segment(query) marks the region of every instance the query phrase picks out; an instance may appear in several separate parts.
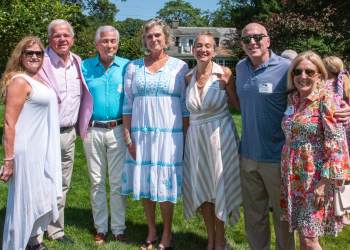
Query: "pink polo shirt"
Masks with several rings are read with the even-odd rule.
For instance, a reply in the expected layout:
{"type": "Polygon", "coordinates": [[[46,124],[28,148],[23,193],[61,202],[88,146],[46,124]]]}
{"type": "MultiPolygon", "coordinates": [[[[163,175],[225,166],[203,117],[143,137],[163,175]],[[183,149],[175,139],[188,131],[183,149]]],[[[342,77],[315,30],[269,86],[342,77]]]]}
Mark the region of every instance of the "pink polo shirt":
{"type": "Polygon", "coordinates": [[[62,58],[60,58],[52,49],[48,49],[48,54],[51,59],[53,68],[52,66],[54,76],[57,81],[59,90],[59,95],[61,100],[59,112],[60,127],[64,127],[76,125],[77,121],[81,99],[82,89],[82,80],[79,75],[79,70],[78,63],[71,54],[70,56],[66,66],[62,58]]]}

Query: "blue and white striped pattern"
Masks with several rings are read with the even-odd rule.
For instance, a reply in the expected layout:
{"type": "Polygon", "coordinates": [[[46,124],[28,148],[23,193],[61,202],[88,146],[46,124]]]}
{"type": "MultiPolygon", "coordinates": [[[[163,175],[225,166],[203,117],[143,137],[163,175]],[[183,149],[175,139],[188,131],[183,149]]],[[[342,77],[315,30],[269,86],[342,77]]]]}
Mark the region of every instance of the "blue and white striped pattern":
{"type": "Polygon", "coordinates": [[[232,222],[236,222],[239,217],[239,208],[241,201],[241,193],[239,167],[238,142],[238,138],[234,124],[230,113],[228,109],[226,93],[225,89],[221,89],[219,81],[216,74],[223,74],[222,68],[218,65],[214,63],[213,73],[203,89],[203,93],[201,97],[195,83],[196,68],[192,73],[192,80],[187,90],[186,103],[188,109],[190,113],[190,125],[187,133],[185,150],[184,181],[183,193],[184,197],[184,211],[186,219],[193,216],[200,206],[205,202],[210,202],[215,204],[215,213],[217,218],[225,222],[230,218],[232,222]]]}

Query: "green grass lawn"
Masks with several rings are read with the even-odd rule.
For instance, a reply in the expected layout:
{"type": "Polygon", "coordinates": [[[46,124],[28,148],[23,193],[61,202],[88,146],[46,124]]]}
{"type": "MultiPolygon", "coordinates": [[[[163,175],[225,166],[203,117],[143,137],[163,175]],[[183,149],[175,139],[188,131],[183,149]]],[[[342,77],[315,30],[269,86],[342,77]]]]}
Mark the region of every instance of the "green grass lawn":
{"type": "MultiPolygon", "coordinates": [[[[128,241],[124,244],[110,241],[105,245],[97,247],[93,240],[93,234],[94,230],[89,197],[89,181],[87,173],[87,168],[81,142],[79,139],[77,143],[76,158],[71,188],[68,194],[67,206],[65,212],[65,220],[66,224],[65,233],[71,237],[76,243],[72,246],[67,246],[50,241],[45,240],[46,245],[51,249],[132,249],[139,249],[140,242],[145,239],[147,232],[147,228],[143,212],[143,208],[139,202],[128,199],[127,206],[127,218],[126,218],[128,241]]],[[[189,249],[194,250],[206,248],[206,235],[204,223],[199,216],[188,221],[183,220],[183,212],[182,201],[179,201],[176,206],[173,224],[173,236],[175,249],[189,249]]],[[[226,230],[227,238],[229,242],[234,249],[249,249],[245,238],[243,220],[243,216],[235,226],[228,226],[226,230]]],[[[350,231],[348,228],[336,238],[326,238],[322,239],[322,246],[327,250],[337,250],[350,249],[350,231]]],[[[0,187],[0,238],[2,241],[2,234],[7,194],[7,186],[1,182],[0,187]]],[[[157,214],[158,232],[161,233],[161,222],[159,214],[159,208],[157,208],[157,214]]],[[[233,115],[239,131],[241,127],[238,113],[233,115]]],[[[109,240],[113,239],[109,234],[109,240]]],[[[273,236],[272,240],[274,244],[273,236]]]]}

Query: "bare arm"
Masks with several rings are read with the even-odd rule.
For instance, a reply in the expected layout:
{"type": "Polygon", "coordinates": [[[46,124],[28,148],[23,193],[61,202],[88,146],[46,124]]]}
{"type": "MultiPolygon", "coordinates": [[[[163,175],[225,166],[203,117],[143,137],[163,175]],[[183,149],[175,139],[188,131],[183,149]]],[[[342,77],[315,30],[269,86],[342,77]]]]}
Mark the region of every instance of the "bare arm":
{"type": "MultiPolygon", "coordinates": [[[[17,121],[27,97],[30,93],[31,89],[30,85],[22,78],[18,77],[13,80],[10,83],[7,87],[6,92],[5,112],[4,119],[4,159],[12,159],[14,155],[14,150],[15,132],[16,134],[15,128],[17,121]]],[[[3,173],[0,178],[2,180],[6,183],[13,173],[13,160],[5,160],[3,173]]]]}
{"type": "Polygon", "coordinates": [[[136,160],[136,150],[135,145],[132,140],[131,138],[131,134],[130,130],[131,126],[131,115],[123,115],[123,126],[124,138],[125,142],[127,145],[128,150],[133,159],[136,160]]]}
{"type": "Polygon", "coordinates": [[[230,106],[236,108],[234,109],[240,110],[239,100],[237,95],[236,92],[235,84],[234,83],[232,71],[229,68],[225,67],[224,68],[224,72],[223,79],[222,79],[225,83],[225,87],[228,98],[228,102],[230,106]]]}

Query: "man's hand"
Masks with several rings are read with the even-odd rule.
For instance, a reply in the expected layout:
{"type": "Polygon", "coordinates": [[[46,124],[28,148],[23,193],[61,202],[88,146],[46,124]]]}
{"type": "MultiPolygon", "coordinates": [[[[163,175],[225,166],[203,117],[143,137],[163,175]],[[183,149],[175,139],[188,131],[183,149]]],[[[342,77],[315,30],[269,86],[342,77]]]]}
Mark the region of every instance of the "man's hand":
{"type": "Polygon", "coordinates": [[[334,115],[338,122],[346,123],[347,122],[350,120],[350,107],[343,99],[341,102],[340,109],[336,111],[334,115]]]}

